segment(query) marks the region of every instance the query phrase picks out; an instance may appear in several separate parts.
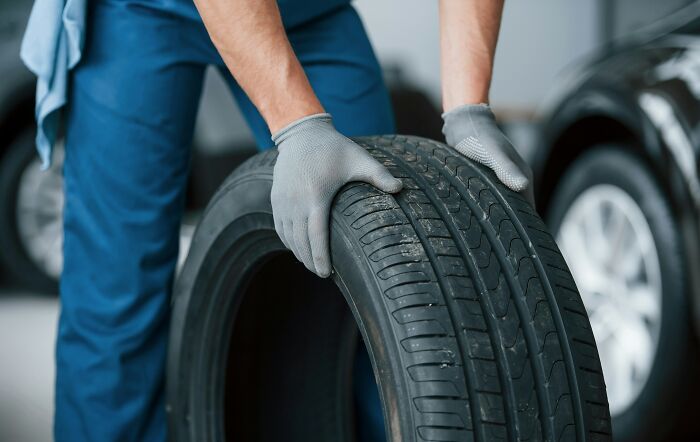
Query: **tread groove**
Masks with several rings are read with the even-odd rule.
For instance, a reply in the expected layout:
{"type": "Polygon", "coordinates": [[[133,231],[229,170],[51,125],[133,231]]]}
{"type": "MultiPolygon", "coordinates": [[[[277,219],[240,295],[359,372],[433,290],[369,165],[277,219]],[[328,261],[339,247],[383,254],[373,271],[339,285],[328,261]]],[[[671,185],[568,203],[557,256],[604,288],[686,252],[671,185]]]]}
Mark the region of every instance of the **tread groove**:
{"type": "MultiPolygon", "coordinates": [[[[545,293],[551,305],[556,306],[558,305],[552,286],[546,273],[542,262],[530,238],[530,236],[500,191],[490,178],[480,168],[476,167],[474,169],[479,176],[494,190],[493,194],[501,201],[501,205],[510,216],[513,221],[513,224],[524,241],[529,253],[533,256],[533,261],[544,287],[545,293]]],[[[570,388],[571,391],[579,391],[578,380],[576,374],[576,367],[570,346],[562,346],[562,353],[564,354],[570,388]]],[[[586,438],[583,413],[580,395],[574,394],[572,397],[575,413],[576,425],[579,440],[584,441],[586,438]]],[[[569,341],[568,333],[565,326],[559,308],[551,309],[556,327],[559,334],[565,342],[569,341]]],[[[567,272],[568,274],[568,269],[561,269],[567,272]]]]}
{"type": "MultiPolygon", "coordinates": [[[[476,285],[479,287],[478,292],[481,294],[480,299],[485,298],[483,302],[488,304],[487,290],[483,281],[473,265],[474,258],[472,254],[464,248],[462,243],[458,240],[454,242],[460,253],[462,259],[469,271],[476,285]],[[465,259],[468,256],[473,259],[465,259]]],[[[434,208],[440,213],[442,219],[445,223],[452,238],[460,238],[461,235],[457,232],[456,226],[448,221],[451,217],[444,210],[439,201],[436,201],[437,196],[431,196],[428,191],[431,187],[426,184],[423,191],[433,204],[434,208]]],[[[510,393],[503,396],[507,404],[506,411],[510,416],[506,423],[508,430],[511,435],[517,434],[513,426],[517,420],[515,412],[514,399],[512,391],[510,393]]],[[[405,170],[410,174],[415,181],[424,181],[423,178],[412,170],[411,166],[407,164],[405,170]]],[[[404,161],[392,152],[381,151],[396,160],[394,161],[405,163],[404,161]]],[[[499,368],[499,374],[506,363],[502,348],[498,355],[503,359],[499,368]]],[[[493,327],[493,320],[488,313],[483,316],[492,322],[491,332],[498,332],[498,327],[493,327]]],[[[509,388],[510,383],[506,381],[501,373],[501,388],[509,388]]],[[[495,348],[500,347],[496,342],[495,348]]],[[[464,200],[461,195],[460,199],[464,200]]],[[[476,438],[478,441],[478,433],[476,438]]]]}
{"type": "MultiPolygon", "coordinates": [[[[407,216],[421,242],[426,253],[429,258],[429,263],[432,268],[433,272],[436,276],[440,274],[436,268],[436,257],[433,252],[428,238],[420,225],[411,218],[407,216]]],[[[462,359],[464,361],[462,367],[469,398],[476,398],[476,391],[469,374],[466,370],[466,363],[469,359],[466,354],[466,346],[460,332],[457,334],[456,338],[460,344],[459,352],[462,359]]],[[[475,439],[478,440],[483,433],[481,421],[477,415],[473,406],[469,406],[474,428],[475,439]]],[[[400,198],[395,199],[404,213],[412,213],[407,203],[400,198]]],[[[449,315],[453,323],[456,322],[454,313],[447,296],[445,296],[445,301],[449,315]]],[[[441,278],[436,277],[436,281],[440,287],[442,292],[446,293],[447,291],[441,278]]],[[[430,428],[441,428],[431,424],[430,428]]]]}

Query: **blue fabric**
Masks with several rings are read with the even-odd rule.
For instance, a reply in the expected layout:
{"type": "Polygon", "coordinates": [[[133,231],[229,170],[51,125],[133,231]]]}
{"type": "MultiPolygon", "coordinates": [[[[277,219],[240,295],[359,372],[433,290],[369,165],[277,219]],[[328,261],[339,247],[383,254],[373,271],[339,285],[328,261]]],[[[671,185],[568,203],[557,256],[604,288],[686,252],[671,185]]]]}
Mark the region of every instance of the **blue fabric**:
{"type": "Polygon", "coordinates": [[[353,389],[355,398],[355,403],[357,426],[357,439],[362,442],[386,442],[384,419],[382,412],[378,386],[375,379],[369,355],[363,342],[359,341],[356,356],[354,363],[353,389]]]}
{"type": "MultiPolygon", "coordinates": [[[[52,148],[61,131],[61,112],[67,100],[67,88],[69,72],[81,60],[86,31],[86,18],[87,0],[35,0],[22,43],[20,55],[24,63],[37,77],[35,116],[37,123],[36,145],[44,169],[50,165],[52,148]]],[[[351,0],[277,0],[286,28],[292,28],[344,5],[349,4],[351,0]]],[[[135,0],[132,4],[164,12],[172,12],[183,17],[196,20],[198,14],[191,0],[135,0]]]]}
{"type": "MultiPolygon", "coordinates": [[[[190,163],[190,142],[206,64],[214,64],[225,70],[190,2],[91,1],[83,58],[69,77],[66,114],[64,248],[65,266],[60,285],[62,307],[57,342],[55,434],[56,441],[166,441],[164,402],[164,371],[171,288],[178,248],[178,236],[190,163]]],[[[358,16],[349,5],[290,29],[289,37],[324,107],[334,115],[337,127],[348,136],[394,132],[388,95],[381,79],[381,73],[358,16]]],[[[227,73],[231,89],[262,148],[270,147],[269,133],[260,115],[227,73]]]]}

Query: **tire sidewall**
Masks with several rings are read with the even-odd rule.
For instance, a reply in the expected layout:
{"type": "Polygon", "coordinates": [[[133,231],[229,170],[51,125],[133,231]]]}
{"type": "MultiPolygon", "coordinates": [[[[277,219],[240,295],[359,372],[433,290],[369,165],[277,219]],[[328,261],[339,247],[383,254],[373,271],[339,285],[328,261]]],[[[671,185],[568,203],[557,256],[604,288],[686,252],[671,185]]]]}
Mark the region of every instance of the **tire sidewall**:
{"type": "Polygon", "coordinates": [[[649,224],[658,254],[661,276],[662,298],[661,324],[656,354],[645,385],[632,406],[619,415],[613,417],[613,430],[616,440],[638,440],[664,434],[673,424],[673,419],[669,419],[669,411],[658,404],[673,403],[686,385],[683,374],[689,362],[690,328],[685,279],[685,269],[678,227],[673,218],[673,213],[658,181],[646,163],[625,147],[613,145],[605,145],[592,148],[576,160],[564,173],[558,184],[547,213],[547,224],[555,236],[566,213],[574,199],[586,189],[598,184],[608,184],[618,187],[630,195],[638,205],[649,224]]]}
{"type": "MultiPolygon", "coordinates": [[[[205,320],[212,310],[235,312],[235,307],[222,306],[212,293],[196,287],[204,283],[214,269],[222,251],[252,232],[267,231],[274,239],[275,246],[266,245],[260,250],[283,250],[284,246],[274,233],[274,225],[269,196],[272,183],[272,167],[266,170],[235,174],[227,180],[212,200],[195,232],[189,254],[174,289],[173,308],[167,367],[167,407],[171,438],[175,440],[194,440],[209,432],[208,424],[197,418],[194,410],[203,406],[195,397],[199,394],[192,380],[200,378],[199,372],[216,368],[199,366],[192,350],[201,343],[209,328],[217,326],[218,322],[205,320]],[[240,224],[240,219],[248,219],[247,225],[240,224]]],[[[334,271],[332,277],[348,303],[367,348],[378,385],[389,440],[415,441],[415,429],[410,398],[400,357],[400,343],[394,333],[390,317],[374,273],[366,259],[357,259],[364,254],[351,238],[351,228],[340,213],[331,213],[331,248],[334,271]]],[[[221,362],[221,357],[209,358],[209,363],[221,362]]],[[[236,272],[245,273],[250,269],[242,268],[236,272]]],[[[240,303],[240,299],[228,302],[240,303]]]]}
{"type": "MultiPolygon", "coordinates": [[[[219,330],[227,314],[235,315],[236,299],[226,299],[223,305],[216,293],[206,290],[208,282],[229,247],[239,241],[249,231],[268,230],[267,214],[271,213],[269,203],[270,177],[265,174],[255,174],[225,183],[205,212],[195,232],[187,258],[174,287],[167,368],[167,403],[170,437],[176,441],[199,440],[214,440],[209,423],[200,411],[211,404],[203,403],[197,383],[202,376],[218,369],[215,365],[226,360],[221,342],[205,342],[206,338],[216,334],[219,339],[231,330],[219,330]],[[209,348],[210,356],[199,358],[204,341],[209,348]],[[249,226],[236,225],[236,219],[247,218],[249,226]]],[[[240,272],[244,273],[249,269],[241,267],[240,272]]],[[[213,388],[223,390],[223,384],[213,388]]],[[[220,378],[213,382],[221,382],[220,378]]]]}

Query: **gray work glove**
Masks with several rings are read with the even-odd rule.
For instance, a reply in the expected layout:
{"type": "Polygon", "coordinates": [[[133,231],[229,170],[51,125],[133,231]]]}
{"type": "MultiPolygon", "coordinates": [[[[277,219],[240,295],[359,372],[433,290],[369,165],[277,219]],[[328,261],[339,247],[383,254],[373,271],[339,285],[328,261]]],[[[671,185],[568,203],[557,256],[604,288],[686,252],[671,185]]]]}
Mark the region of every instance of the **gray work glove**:
{"type": "Polygon", "coordinates": [[[463,155],[492,169],[501,182],[511,189],[522,194],[534,208],[535,206],[532,183],[533,177],[532,171],[497,125],[495,118],[489,106],[485,104],[460,106],[442,115],[444,123],[443,130],[448,145],[452,147],[463,155]]]}
{"type": "Polygon", "coordinates": [[[338,132],[334,127],[330,114],[316,114],[301,119],[289,125],[273,135],[272,139],[278,147],[279,153],[274,169],[271,199],[275,229],[282,241],[307,268],[321,277],[328,277],[331,272],[331,265],[329,245],[329,214],[334,196],[342,186],[351,181],[362,181],[373,185],[384,192],[395,193],[401,189],[402,182],[392,176],[386,168],[376,160],[364,149],[338,132]]]}

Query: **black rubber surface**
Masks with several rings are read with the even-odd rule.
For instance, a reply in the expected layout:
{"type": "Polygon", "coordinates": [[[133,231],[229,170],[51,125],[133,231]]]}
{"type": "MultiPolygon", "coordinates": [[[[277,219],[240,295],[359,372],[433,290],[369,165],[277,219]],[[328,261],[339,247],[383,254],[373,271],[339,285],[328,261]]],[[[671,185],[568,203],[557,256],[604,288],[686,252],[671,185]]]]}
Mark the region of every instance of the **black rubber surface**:
{"type": "Polygon", "coordinates": [[[336,196],[331,221],[332,281],[321,281],[292,260],[274,233],[269,197],[276,151],[260,154],[243,165],[227,180],[211,202],[197,230],[187,262],[176,286],[168,368],[168,407],[171,436],[176,440],[271,440],[289,428],[283,440],[353,440],[351,393],[348,387],[353,344],[352,317],[368,348],[380,391],[389,441],[545,440],[610,440],[610,420],[600,363],[586,313],[568,269],[542,221],[521,197],[505,188],[490,171],[463,158],[444,145],[416,137],[365,137],[357,140],[404,182],[404,190],[394,197],[365,184],[351,183],[336,196]],[[337,301],[342,293],[353,315],[343,314],[337,301]],[[316,312],[310,316],[292,305],[308,305],[316,312]],[[335,316],[333,321],[322,320],[324,310],[335,316]],[[293,410],[294,418],[286,418],[281,410],[293,410]],[[335,351],[327,351],[328,339],[334,342],[335,351]],[[293,362],[297,366],[290,373],[284,368],[293,362]]]}

